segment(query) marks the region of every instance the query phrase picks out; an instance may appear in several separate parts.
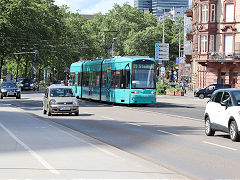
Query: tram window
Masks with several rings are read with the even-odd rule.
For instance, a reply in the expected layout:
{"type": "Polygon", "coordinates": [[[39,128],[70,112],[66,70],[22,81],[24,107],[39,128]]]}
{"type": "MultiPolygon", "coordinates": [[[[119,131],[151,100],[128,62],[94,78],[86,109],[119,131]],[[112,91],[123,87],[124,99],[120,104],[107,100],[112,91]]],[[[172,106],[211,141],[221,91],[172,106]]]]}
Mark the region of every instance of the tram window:
{"type": "Polygon", "coordinates": [[[108,72],[104,71],[102,73],[102,84],[101,82],[102,86],[101,84],[102,88],[106,88],[107,77],[107,73],[108,72]]]}
{"type": "Polygon", "coordinates": [[[120,70],[115,70],[111,71],[111,87],[114,88],[120,88],[120,70]]]}
{"type": "Polygon", "coordinates": [[[115,88],[120,88],[120,70],[116,70],[115,79],[115,88]]]}
{"type": "Polygon", "coordinates": [[[115,88],[115,84],[116,72],[117,71],[113,70],[111,72],[111,88],[115,88]]]}
{"type": "Polygon", "coordinates": [[[124,73],[123,75],[123,70],[121,70],[120,75],[120,88],[123,89],[129,89],[130,87],[130,70],[127,70],[125,75],[124,73]]]}
{"type": "Polygon", "coordinates": [[[81,86],[81,82],[82,74],[80,71],[78,74],[78,86],[81,86]]]}
{"type": "Polygon", "coordinates": [[[84,81],[82,83],[84,87],[90,86],[89,85],[89,79],[90,75],[89,72],[83,72],[83,77],[82,81],[84,81]]]}
{"type": "Polygon", "coordinates": [[[93,80],[92,78],[93,87],[95,87],[99,88],[100,86],[100,72],[96,71],[94,72],[93,73],[93,80]]]}

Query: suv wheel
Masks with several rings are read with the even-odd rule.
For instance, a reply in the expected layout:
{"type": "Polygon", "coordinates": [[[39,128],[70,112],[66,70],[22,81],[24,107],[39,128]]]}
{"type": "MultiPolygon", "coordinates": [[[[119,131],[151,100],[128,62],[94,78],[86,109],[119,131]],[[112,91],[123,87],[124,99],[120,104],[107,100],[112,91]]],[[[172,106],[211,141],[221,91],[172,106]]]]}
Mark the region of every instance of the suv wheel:
{"type": "Polygon", "coordinates": [[[214,136],[215,132],[216,131],[212,129],[210,119],[208,116],[205,120],[205,134],[208,136],[214,136]]]}
{"type": "Polygon", "coordinates": [[[3,99],[3,95],[1,94],[0,98],[3,99]]]}
{"type": "Polygon", "coordinates": [[[232,121],[230,124],[229,131],[230,137],[232,141],[239,141],[240,138],[238,133],[238,129],[237,125],[235,121],[232,121]]]}
{"type": "Polygon", "coordinates": [[[79,112],[77,112],[76,111],[75,116],[79,116],[79,112]]]}
{"type": "Polygon", "coordinates": [[[200,94],[199,97],[200,99],[204,99],[205,95],[204,97],[204,94],[200,94]]]}

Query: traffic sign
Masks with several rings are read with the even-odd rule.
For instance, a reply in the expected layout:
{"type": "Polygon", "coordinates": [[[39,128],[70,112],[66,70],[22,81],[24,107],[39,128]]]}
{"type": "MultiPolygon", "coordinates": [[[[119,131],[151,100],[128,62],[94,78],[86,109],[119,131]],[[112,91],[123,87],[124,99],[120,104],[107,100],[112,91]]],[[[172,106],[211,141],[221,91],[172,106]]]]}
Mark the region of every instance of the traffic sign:
{"type": "Polygon", "coordinates": [[[155,46],[155,59],[158,60],[165,61],[169,60],[169,44],[167,43],[156,43],[155,46]]]}
{"type": "Polygon", "coordinates": [[[3,78],[6,78],[8,76],[5,74],[3,74],[3,78]]]}
{"type": "Polygon", "coordinates": [[[165,74],[165,67],[161,67],[160,70],[161,70],[161,74],[165,74]]]}

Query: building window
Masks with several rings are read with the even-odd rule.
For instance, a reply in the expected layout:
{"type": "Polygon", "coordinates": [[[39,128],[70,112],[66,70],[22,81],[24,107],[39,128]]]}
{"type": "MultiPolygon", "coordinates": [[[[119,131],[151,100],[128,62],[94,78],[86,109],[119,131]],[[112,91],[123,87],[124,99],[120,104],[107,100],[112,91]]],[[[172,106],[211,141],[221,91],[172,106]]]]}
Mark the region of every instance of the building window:
{"type": "Polygon", "coordinates": [[[206,4],[204,5],[202,5],[202,23],[207,23],[208,17],[208,5],[206,4]]]}
{"type": "Polygon", "coordinates": [[[231,56],[233,52],[233,35],[225,35],[224,39],[225,41],[225,55],[227,56],[231,56]]]}
{"type": "Polygon", "coordinates": [[[225,12],[226,10],[225,17],[225,21],[228,22],[234,22],[234,4],[226,4],[225,9],[226,7],[225,12]]]}
{"type": "Polygon", "coordinates": [[[215,50],[215,36],[214,35],[210,35],[209,46],[209,52],[214,52],[215,50]]]}
{"type": "Polygon", "coordinates": [[[207,50],[206,52],[207,44],[207,36],[203,35],[202,37],[201,35],[201,54],[206,54],[207,50]]]}
{"type": "Polygon", "coordinates": [[[215,4],[211,4],[210,8],[211,6],[210,17],[210,22],[215,22],[216,21],[215,18],[215,4]]]}

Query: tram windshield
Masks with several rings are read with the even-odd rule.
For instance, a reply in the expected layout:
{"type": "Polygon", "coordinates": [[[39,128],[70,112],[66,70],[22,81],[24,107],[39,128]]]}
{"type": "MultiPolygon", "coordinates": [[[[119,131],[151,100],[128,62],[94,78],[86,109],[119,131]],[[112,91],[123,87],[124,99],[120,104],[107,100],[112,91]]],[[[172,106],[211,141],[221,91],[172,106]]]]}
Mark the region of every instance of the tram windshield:
{"type": "Polygon", "coordinates": [[[151,61],[141,60],[142,61],[137,61],[133,63],[133,67],[132,82],[132,89],[154,89],[156,88],[155,77],[155,63],[151,61]]]}

